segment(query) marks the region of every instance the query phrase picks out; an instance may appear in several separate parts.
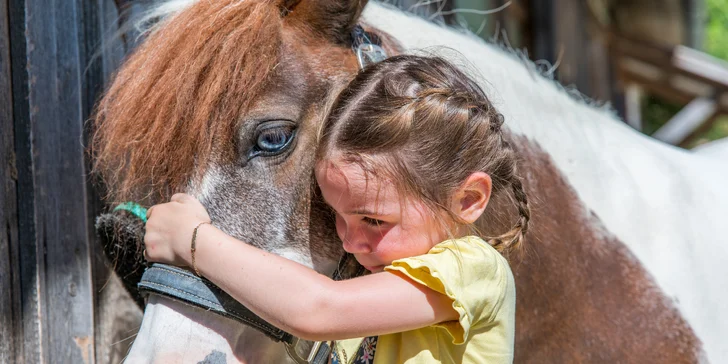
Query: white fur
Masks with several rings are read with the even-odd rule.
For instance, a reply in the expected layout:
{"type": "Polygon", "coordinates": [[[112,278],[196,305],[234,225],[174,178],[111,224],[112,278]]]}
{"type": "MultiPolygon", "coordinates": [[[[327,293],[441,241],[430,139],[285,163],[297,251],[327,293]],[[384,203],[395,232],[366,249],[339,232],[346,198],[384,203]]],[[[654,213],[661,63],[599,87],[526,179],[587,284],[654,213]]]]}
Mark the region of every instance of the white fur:
{"type": "Polygon", "coordinates": [[[199,183],[190,183],[186,192],[191,195],[195,196],[198,200],[204,204],[206,204],[210,198],[211,195],[214,191],[215,186],[219,185],[223,180],[218,166],[213,164],[207,170],[199,183]]]}
{"type": "Polygon", "coordinates": [[[160,364],[173,363],[200,363],[209,355],[225,356],[227,363],[285,363],[289,362],[283,343],[276,343],[249,327],[232,320],[180,302],[151,294],[144,312],[142,324],[136,339],[125,361],[127,364],[150,363],[160,364]]]}
{"type": "Polygon", "coordinates": [[[708,143],[704,144],[693,149],[693,151],[701,155],[713,157],[718,159],[718,160],[724,168],[728,168],[728,137],[708,143]]]}
{"type": "Polygon", "coordinates": [[[670,146],[635,132],[603,109],[594,108],[576,100],[549,80],[537,75],[519,59],[472,36],[460,34],[386,8],[375,3],[367,6],[363,16],[368,23],[389,33],[412,50],[441,44],[456,49],[475,65],[486,81],[485,88],[503,114],[510,129],[535,141],[546,150],[586,204],[601,220],[608,230],[626,244],[654,277],[665,293],[674,299],[676,305],[702,341],[709,360],[714,363],[724,362],[728,357],[728,231],[728,190],[724,187],[728,178],[728,169],[720,167],[716,160],[670,146]]]}

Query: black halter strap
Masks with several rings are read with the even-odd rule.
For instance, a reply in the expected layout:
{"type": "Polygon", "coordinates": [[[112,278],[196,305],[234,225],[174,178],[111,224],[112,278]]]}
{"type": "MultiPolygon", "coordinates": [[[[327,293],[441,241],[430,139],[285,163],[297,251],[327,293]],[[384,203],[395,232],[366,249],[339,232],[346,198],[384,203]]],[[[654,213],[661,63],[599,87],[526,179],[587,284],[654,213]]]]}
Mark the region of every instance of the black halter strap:
{"type": "Polygon", "coordinates": [[[365,44],[371,44],[381,46],[381,41],[380,37],[376,34],[365,31],[362,26],[358,24],[351,30],[352,45],[352,49],[355,51],[360,45],[365,44]]]}
{"type": "MultiPolygon", "coordinates": [[[[270,324],[255,314],[207,279],[199,277],[188,271],[180,268],[164,264],[155,263],[146,269],[138,285],[139,292],[145,297],[152,293],[174,299],[190,305],[214,312],[222,316],[230,318],[259,330],[274,341],[291,344],[295,343],[294,336],[270,324]]],[[[351,255],[347,254],[342,257],[332,277],[335,280],[342,280],[363,274],[364,270],[361,266],[355,267],[356,263],[351,255]]]]}

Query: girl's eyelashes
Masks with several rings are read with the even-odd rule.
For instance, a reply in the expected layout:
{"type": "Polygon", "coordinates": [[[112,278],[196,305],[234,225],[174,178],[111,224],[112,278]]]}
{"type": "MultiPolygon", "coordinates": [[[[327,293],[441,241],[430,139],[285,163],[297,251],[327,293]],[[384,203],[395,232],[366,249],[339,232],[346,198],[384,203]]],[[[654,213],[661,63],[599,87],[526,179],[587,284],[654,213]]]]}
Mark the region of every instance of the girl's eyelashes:
{"type": "Polygon", "coordinates": [[[385,222],[381,220],[375,219],[368,217],[363,217],[362,219],[366,224],[374,226],[379,226],[385,224],[385,222]]]}

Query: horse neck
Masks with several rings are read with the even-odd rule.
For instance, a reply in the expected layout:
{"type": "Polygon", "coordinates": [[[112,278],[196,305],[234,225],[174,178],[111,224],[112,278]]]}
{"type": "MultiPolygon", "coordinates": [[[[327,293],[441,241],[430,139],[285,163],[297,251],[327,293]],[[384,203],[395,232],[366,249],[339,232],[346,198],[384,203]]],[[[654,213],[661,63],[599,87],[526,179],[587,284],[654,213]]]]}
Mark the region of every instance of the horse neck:
{"type": "Polygon", "coordinates": [[[185,363],[212,362],[269,363],[291,363],[282,344],[274,342],[261,333],[252,328],[206,310],[191,306],[169,298],[152,294],[149,298],[144,313],[142,324],[132,347],[126,359],[126,363],[185,363]]]}

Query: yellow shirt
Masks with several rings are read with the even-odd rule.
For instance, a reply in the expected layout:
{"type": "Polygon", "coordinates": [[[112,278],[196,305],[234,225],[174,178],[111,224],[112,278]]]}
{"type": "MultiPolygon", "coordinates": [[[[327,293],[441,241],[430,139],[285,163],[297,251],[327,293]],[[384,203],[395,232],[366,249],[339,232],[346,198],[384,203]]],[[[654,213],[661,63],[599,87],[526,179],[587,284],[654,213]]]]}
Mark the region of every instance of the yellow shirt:
{"type": "MultiPolygon", "coordinates": [[[[384,270],[401,272],[416,282],[424,285],[451,298],[453,307],[459,314],[459,320],[446,322],[406,332],[379,336],[373,364],[463,363],[488,364],[512,363],[513,357],[515,322],[515,285],[513,275],[505,258],[486,242],[475,236],[444,241],[435,246],[425,255],[397,260],[384,270]]],[[[363,339],[338,340],[335,347],[339,358],[346,358],[350,364],[363,339]]]]}

